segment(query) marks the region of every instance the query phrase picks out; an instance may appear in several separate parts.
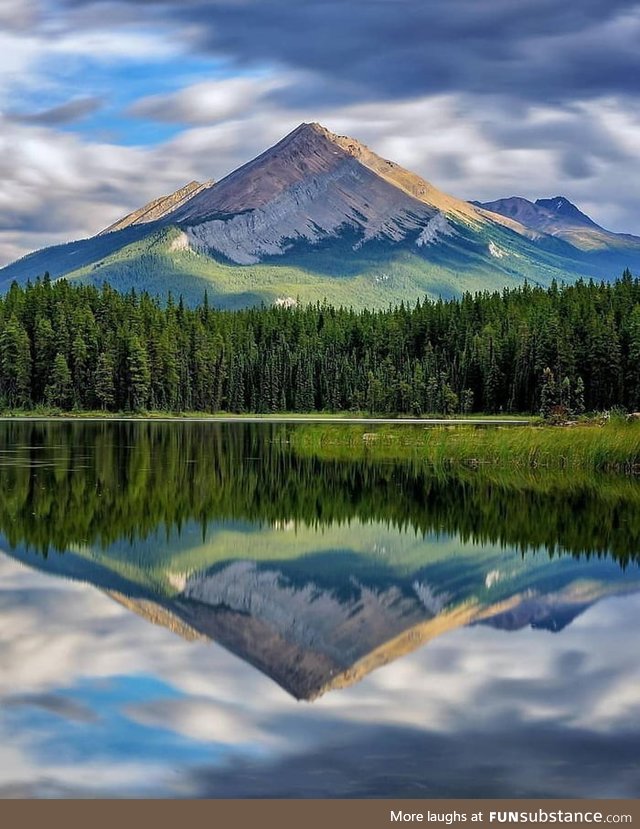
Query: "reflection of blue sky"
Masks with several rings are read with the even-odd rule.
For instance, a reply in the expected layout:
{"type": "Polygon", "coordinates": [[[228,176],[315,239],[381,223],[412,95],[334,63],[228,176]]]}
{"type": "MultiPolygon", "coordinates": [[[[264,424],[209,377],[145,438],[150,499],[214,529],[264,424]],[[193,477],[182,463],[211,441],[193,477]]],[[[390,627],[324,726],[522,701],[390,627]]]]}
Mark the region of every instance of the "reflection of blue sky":
{"type": "Polygon", "coordinates": [[[137,763],[157,763],[159,758],[164,758],[164,763],[184,765],[206,762],[215,763],[221,752],[214,742],[197,743],[158,723],[151,727],[138,722],[127,715],[128,707],[184,698],[183,694],[162,681],[147,675],[133,674],[128,676],[116,676],[99,681],[82,678],[75,687],[54,689],[58,697],[92,712],[94,717],[82,719],[53,711],[26,697],[18,706],[15,696],[5,715],[5,731],[7,738],[15,740],[21,734],[28,734],[30,749],[46,764],[83,764],[89,761],[107,762],[116,764],[124,760],[137,763]]]}
{"type": "Polygon", "coordinates": [[[139,619],[93,588],[47,577],[0,558],[0,699],[0,792],[202,795],[372,794],[385,792],[422,795],[465,794],[639,795],[636,760],[640,749],[640,667],[636,635],[640,596],[602,600],[558,635],[529,629],[510,634],[482,626],[455,631],[367,677],[358,685],[328,695],[312,705],[295,702],[269,680],[217,646],[204,642],[187,643],[167,630],[139,619]]]}

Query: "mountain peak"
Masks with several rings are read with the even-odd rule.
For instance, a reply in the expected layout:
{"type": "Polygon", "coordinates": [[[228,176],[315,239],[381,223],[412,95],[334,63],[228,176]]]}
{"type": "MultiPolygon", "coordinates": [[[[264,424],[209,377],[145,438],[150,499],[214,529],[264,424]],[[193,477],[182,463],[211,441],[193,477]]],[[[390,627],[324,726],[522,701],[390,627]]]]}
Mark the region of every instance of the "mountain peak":
{"type": "Polygon", "coordinates": [[[559,212],[563,210],[570,209],[577,210],[578,208],[564,196],[559,195],[547,198],[536,199],[535,204],[541,207],[559,212]]]}
{"type": "Polygon", "coordinates": [[[585,225],[592,227],[599,227],[596,223],[580,210],[570,201],[565,197],[560,195],[550,198],[536,200],[535,205],[544,210],[549,211],[564,220],[574,224],[585,225]]]}
{"type": "Polygon", "coordinates": [[[297,129],[307,131],[323,138],[335,145],[348,154],[360,160],[367,158],[370,160],[374,158],[381,162],[389,168],[394,168],[398,166],[393,162],[381,158],[374,153],[363,143],[349,136],[335,133],[331,131],[318,122],[302,123],[297,129]]]}
{"type": "Polygon", "coordinates": [[[563,237],[563,234],[572,234],[575,243],[575,233],[584,233],[585,229],[602,232],[606,232],[564,196],[559,195],[551,198],[538,199],[534,202],[522,197],[514,196],[484,203],[473,202],[479,206],[494,213],[516,220],[526,227],[547,234],[563,237]]]}
{"type": "Polygon", "coordinates": [[[521,224],[525,227],[538,227],[540,210],[533,202],[523,197],[517,196],[512,196],[489,202],[472,201],[471,203],[496,215],[505,217],[521,224]]]}
{"type": "Polygon", "coordinates": [[[213,189],[205,193],[199,193],[170,217],[176,222],[193,223],[265,209],[286,193],[304,187],[306,183],[317,181],[322,177],[336,175],[341,167],[348,158],[348,154],[334,141],[331,133],[320,124],[303,122],[275,144],[219,181],[213,189]]]}
{"type": "Polygon", "coordinates": [[[362,236],[361,241],[384,238],[399,241],[411,233],[419,234],[437,213],[475,227],[485,221],[473,206],[439,191],[427,181],[396,164],[379,156],[356,139],[334,133],[318,122],[303,122],[274,145],[218,182],[215,187],[193,198],[170,216],[172,222],[184,227],[199,228],[191,233],[195,249],[216,250],[238,264],[253,264],[263,256],[282,253],[293,242],[304,240],[309,244],[348,228],[362,236]],[[214,222],[228,223],[223,228],[214,222]]]}
{"type": "Polygon", "coordinates": [[[296,137],[300,137],[318,135],[325,137],[330,135],[329,131],[318,122],[302,122],[296,127],[282,138],[274,147],[280,144],[287,143],[296,137]]]}
{"type": "MultiPolygon", "coordinates": [[[[319,139],[334,145],[345,153],[359,159],[368,153],[374,155],[364,144],[351,137],[334,133],[318,122],[303,122],[269,150],[266,150],[267,154],[281,146],[302,141],[307,142],[311,145],[319,139]]],[[[397,166],[391,162],[386,162],[391,167],[397,166]]]]}

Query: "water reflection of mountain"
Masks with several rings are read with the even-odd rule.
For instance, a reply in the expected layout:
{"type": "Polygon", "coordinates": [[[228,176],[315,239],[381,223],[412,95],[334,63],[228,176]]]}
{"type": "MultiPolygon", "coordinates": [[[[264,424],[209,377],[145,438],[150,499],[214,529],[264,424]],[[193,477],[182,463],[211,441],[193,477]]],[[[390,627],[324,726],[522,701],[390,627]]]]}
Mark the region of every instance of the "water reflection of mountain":
{"type": "Polygon", "coordinates": [[[335,462],[297,456],[290,448],[285,428],[191,424],[11,424],[0,428],[0,548],[35,568],[97,586],[128,608],[186,638],[203,637],[215,640],[271,677],[294,696],[307,699],[357,681],[372,670],[456,627],[485,623],[508,631],[530,626],[557,632],[598,599],[639,589],[640,492],[637,483],[627,479],[462,471],[437,474],[418,463],[335,462]]]}
{"type": "MultiPolygon", "coordinates": [[[[457,627],[481,622],[510,631],[529,625],[556,631],[599,599],[640,589],[640,568],[634,564],[623,570],[614,560],[548,556],[543,550],[524,555],[512,548],[466,542],[455,536],[431,534],[423,537],[383,525],[355,523],[322,528],[212,524],[204,529],[193,523],[169,533],[155,533],[143,543],[120,542],[102,550],[85,545],[45,558],[20,546],[11,555],[46,572],[94,584],[129,609],[187,639],[202,637],[214,640],[274,679],[295,697],[309,699],[358,681],[371,671],[457,627]]],[[[7,549],[6,539],[0,539],[0,549],[7,549]]]]}

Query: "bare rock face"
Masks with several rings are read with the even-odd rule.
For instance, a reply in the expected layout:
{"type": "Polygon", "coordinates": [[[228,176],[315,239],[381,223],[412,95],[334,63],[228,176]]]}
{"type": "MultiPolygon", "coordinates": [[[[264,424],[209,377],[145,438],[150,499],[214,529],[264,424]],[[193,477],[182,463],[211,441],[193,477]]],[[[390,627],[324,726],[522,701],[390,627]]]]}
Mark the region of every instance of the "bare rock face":
{"type": "Polygon", "coordinates": [[[217,251],[238,264],[253,264],[268,256],[283,254],[297,240],[313,244],[346,228],[360,233],[362,243],[374,238],[385,238],[390,241],[401,241],[410,233],[417,235],[433,215],[433,209],[417,202],[379,178],[352,159],[346,158],[327,171],[299,181],[279,193],[267,203],[248,212],[237,214],[230,218],[216,218],[188,227],[187,232],[192,247],[203,252],[217,251]]]}
{"type": "Polygon", "coordinates": [[[455,235],[454,224],[461,224],[477,229],[488,223],[501,224],[526,235],[527,231],[513,218],[484,210],[480,207],[441,192],[427,181],[396,164],[377,155],[363,144],[347,136],[336,135],[317,123],[303,123],[271,148],[231,173],[216,184],[192,182],[174,193],[151,202],[108,228],[105,233],[148,222],[178,225],[183,230],[185,245],[198,252],[223,256],[235,264],[254,265],[266,257],[283,255],[299,242],[311,245],[347,233],[356,239],[352,244],[354,251],[372,239],[395,243],[408,241],[422,248],[440,245],[445,237],[455,235]]]}
{"type": "Polygon", "coordinates": [[[438,212],[426,225],[416,239],[416,246],[421,247],[428,246],[437,243],[444,236],[450,236],[455,232],[442,213],[438,212]]]}
{"type": "MultiPolygon", "coordinates": [[[[186,229],[191,247],[202,252],[219,253],[237,264],[253,264],[268,256],[281,255],[299,240],[312,244],[347,229],[359,236],[358,245],[375,238],[398,242],[410,235],[417,237],[437,212],[432,206],[362,162],[378,158],[357,143],[347,144],[318,125],[303,124],[269,150],[229,175],[215,186],[195,195],[166,218],[186,229]]],[[[380,161],[379,167],[392,163],[380,161]]]]}

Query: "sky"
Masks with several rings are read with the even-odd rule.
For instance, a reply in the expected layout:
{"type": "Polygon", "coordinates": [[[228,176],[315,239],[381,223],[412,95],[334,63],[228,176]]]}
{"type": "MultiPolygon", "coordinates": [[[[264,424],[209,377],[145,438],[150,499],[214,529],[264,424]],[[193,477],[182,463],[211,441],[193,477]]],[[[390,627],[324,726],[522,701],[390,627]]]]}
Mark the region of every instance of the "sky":
{"type": "Polygon", "coordinates": [[[458,197],[485,200],[515,195],[534,198],[564,195],[610,230],[640,234],[640,199],[637,186],[640,163],[640,3],[627,0],[583,0],[572,4],[543,0],[289,0],[0,0],[0,266],[42,246],[92,235],[132,209],[191,180],[219,179],[279,139],[302,121],[318,121],[334,132],[350,135],[458,197]]]}

